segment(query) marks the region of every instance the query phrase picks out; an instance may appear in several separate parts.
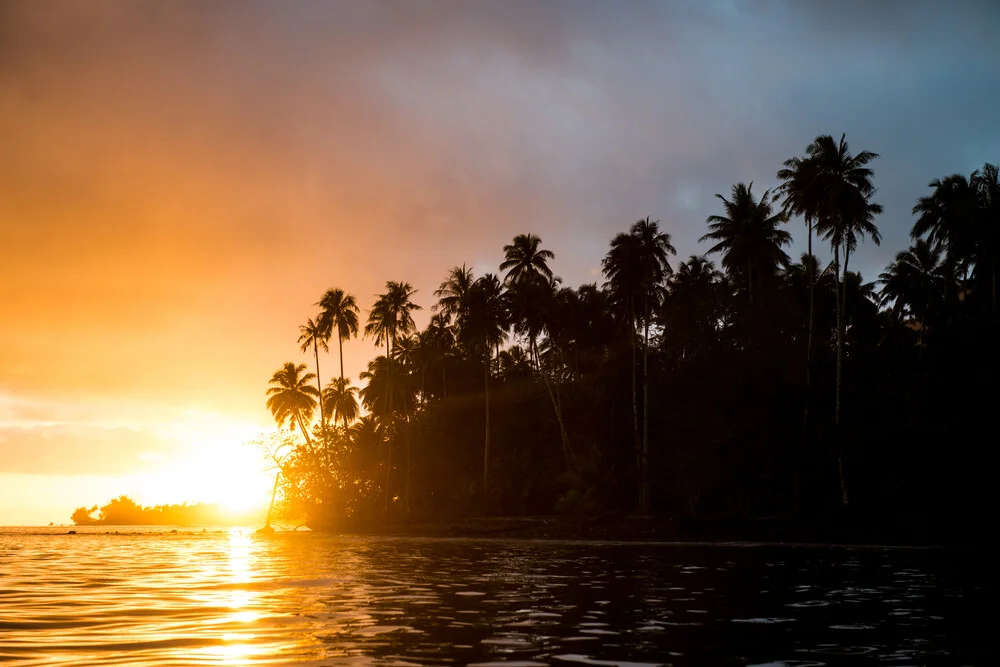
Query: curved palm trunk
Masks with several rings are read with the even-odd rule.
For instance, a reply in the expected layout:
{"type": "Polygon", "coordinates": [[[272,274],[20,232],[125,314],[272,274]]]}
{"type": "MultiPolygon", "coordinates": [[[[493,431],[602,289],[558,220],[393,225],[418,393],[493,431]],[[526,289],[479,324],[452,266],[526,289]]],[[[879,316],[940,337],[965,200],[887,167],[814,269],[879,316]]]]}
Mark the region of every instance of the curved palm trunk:
{"type": "Polygon", "coordinates": [[[271,525],[271,521],[276,494],[279,485],[280,475],[280,470],[276,475],[275,481],[273,486],[265,524],[265,529],[270,529],[271,525]]]}
{"type": "Polygon", "coordinates": [[[326,430],[326,423],[324,403],[322,393],[322,385],[320,377],[320,370],[318,358],[318,345],[315,337],[313,337],[314,351],[314,355],[316,366],[317,387],[319,392],[319,403],[321,419],[320,426],[321,433],[323,440],[323,455],[328,469],[324,472],[328,475],[332,466],[328,440],[326,430]]]}
{"type": "MultiPolygon", "coordinates": [[[[568,470],[573,470],[571,448],[567,432],[564,423],[561,402],[554,391],[546,373],[542,372],[539,364],[539,370],[554,410],[560,432],[561,443],[565,462],[568,470]]],[[[538,353],[536,345],[532,340],[532,348],[537,359],[538,353]]]]}
{"type": "Polygon", "coordinates": [[[307,445],[311,450],[312,446],[312,442],[300,413],[296,413],[296,419],[302,433],[306,441],[307,445]]]}

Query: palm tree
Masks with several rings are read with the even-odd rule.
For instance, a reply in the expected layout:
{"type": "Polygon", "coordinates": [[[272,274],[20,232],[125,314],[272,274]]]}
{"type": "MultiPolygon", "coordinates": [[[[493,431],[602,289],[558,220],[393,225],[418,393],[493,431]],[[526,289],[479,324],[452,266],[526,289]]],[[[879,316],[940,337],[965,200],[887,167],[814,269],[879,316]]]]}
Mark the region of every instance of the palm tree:
{"type": "Polygon", "coordinates": [[[979,211],[979,196],[973,184],[979,177],[978,171],[972,174],[972,183],[964,175],[954,174],[942,180],[936,179],[930,182],[929,187],[933,188],[932,194],[919,199],[911,212],[918,217],[911,231],[911,239],[926,238],[944,249],[944,268],[946,279],[945,303],[946,307],[951,303],[958,273],[967,269],[971,260],[970,245],[979,211]]]}
{"type": "Polygon", "coordinates": [[[986,163],[981,170],[973,174],[972,182],[979,199],[979,214],[974,234],[974,278],[981,282],[985,281],[988,272],[991,297],[991,311],[995,318],[997,311],[997,265],[1000,260],[1000,170],[996,164],[986,163]]]}
{"type": "MultiPolygon", "coordinates": [[[[858,240],[869,236],[876,245],[880,245],[881,235],[874,223],[874,216],[882,213],[882,206],[870,201],[870,194],[863,194],[853,189],[842,192],[836,216],[827,219],[828,225],[821,230],[833,249],[835,258],[835,269],[839,259],[839,250],[843,246],[844,256],[842,279],[838,273],[839,293],[837,299],[837,357],[836,380],[835,425],[839,425],[841,410],[842,364],[847,316],[846,310],[848,289],[847,284],[849,256],[856,248],[858,240]]],[[[844,505],[848,504],[848,497],[845,484],[843,491],[844,505]]]]}
{"type": "Polygon", "coordinates": [[[553,273],[546,263],[556,256],[549,250],[540,249],[541,239],[537,236],[530,234],[520,234],[515,236],[511,244],[504,246],[505,259],[500,265],[500,270],[505,271],[504,284],[508,286],[516,282],[531,281],[541,279],[547,282],[553,280],[553,273]]]}
{"type": "Polygon", "coordinates": [[[715,194],[723,203],[726,216],[711,215],[706,219],[710,230],[699,241],[711,240],[716,242],[706,254],[721,252],[723,256],[722,264],[732,274],[745,273],[749,301],[753,302],[753,286],[755,281],[760,283],[765,276],[774,276],[779,266],[786,266],[789,260],[788,255],[780,248],[791,243],[791,236],[787,231],[777,228],[787,220],[782,212],[772,216],[772,198],[770,190],[765,191],[759,201],[754,199],[751,184],[736,183],[732,188],[730,201],[720,194],[715,194]]]}
{"type": "MultiPolygon", "coordinates": [[[[370,311],[368,323],[365,328],[365,336],[374,336],[376,344],[386,343],[387,360],[392,358],[397,336],[411,333],[415,328],[412,312],[421,308],[410,300],[416,291],[408,282],[388,281],[386,285],[386,292],[380,295],[370,311]]],[[[387,367],[385,418],[389,421],[384,422],[390,443],[388,448],[390,460],[387,470],[385,493],[385,509],[388,510],[389,496],[389,473],[391,469],[392,433],[391,423],[392,419],[392,373],[393,369],[391,362],[387,367]]]]}
{"type": "MultiPolygon", "coordinates": [[[[834,254],[834,263],[838,296],[836,300],[837,326],[837,365],[835,395],[835,427],[839,432],[841,409],[841,386],[845,320],[846,290],[840,269],[840,251],[843,244],[845,254],[845,277],[847,261],[860,236],[870,235],[875,242],[879,242],[878,232],[871,219],[882,208],[869,200],[876,191],[872,183],[873,171],[867,165],[879,156],[871,151],[862,151],[855,155],[851,153],[844,134],[837,143],[831,135],[823,135],[816,138],[807,150],[811,164],[809,168],[813,176],[809,184],[808,210],[813,211],[817,224],[816,231],[830,241],[834,254]]],[[[838,459],[843,505],[848,505],[849,499],[843,461],[842,448],[838,447],[838,459]]]]}
{"type": "Polygon", "coordinates": [[[453,267],[445,280],[441,283],[439,289],[433,293],[438,299],[432,310],[438,312],[446,318],[456,317],[461,310],[463,302],[475,281],[472,269],[468,268],[464,264],[460,267],[453,267]]]}
{"type": "Polygon", "coordinates": [[[354,296],[346,293],[342,289],[332,288],[327,290],[323,297],[316,305],[322,308],[320,319],[326,333],[326,340],[330,338],[333,326],[337,328],[338,351],[340,366],[340,376],[341,382],[345,382],[342,342],[358,335],[359,325],[359,310],[354,296]]]}
{"type": "Polygon", "coordinates": [[[803,217],[807,227],[807,254],[803,257],[802,266],[807,268],[809,301],[806,366],[805,405],[803,415],[803,422],[808,423],[811,392],[812,353],[815,323],[815,288],[818,275],[816,259],[812,249],[813,229],[821,210],[820,204],[822,197],[816,178],[817,174],[817,160],[812,157],[818,148],[815,141],[806,148],[807,158],[792,157],[784,162],[784,169],[777,171],[777,177],[783,181],[779,191],[784,194],[783,211],[787,216],[799,214],[803,217]]]}
{"type": "Polygon", "coordinates": [[[271,385],[267,391],[267,407],[280,427],[288,423],[297,423],[307,443],[311,447],[311,441],[305,423],[315,410],[319,391],[309,383],[315,378],[314,374],[308,373],[305,364],[296,364],[287,361],[272,377],[269,383],[271,385]]]}
{"type": "MultiPolygon", "coordinates": [[[[325,327],[322,324],[322,319],[317,323],[310,317],[306,324],[300,326],[300,336],[298,340],[301,352],[305,352],[311,347],[313,348],[316,367],[316,373],[317,391],[321,391],[320,371],[318,357],[318,351],[319,347],[323,348],[325,352],[329,351],[327,342],[329,334],[325,327]]],[[[325,428],[326,423],[324,407],[322,401],[319,402],[321,419],[320,422],[321,428],[325,428]]]]}
{"type": "Polygon", "coordinates": [[[441,312],[432,315],[427,327],[421,335],[423,345],[428,347],[431,354],[432,364],[440,364],[442,387],[442,397],[447,399],[447,371],[449,360],[453,357],[456,340],[455,329],[450,322],[450,317],[441,312]]]}
{"type": "Polygon", "coordinates": [[[946,275],[941,260],[942,250],[925,239],[919,239],[907,250],[897,253],[893,262],[879,276],[878,282],[882,285],[880,303],[884,307],[890,306],[894,314],[901,319],[907,315],[913,318],[920,326],[920,335],[922,339],[930,314],[943,297],[946,275]]]}
{"type": "Polygon", "coordinates": [[[633,224],[628,234],[619,234],[612,240],[610,248],[602,262],[603,272],[607,280],[605,284],[613,304],[620,314],[627,315],[632,339],[632,360],[633,425],[636,443],[637,467],[640,476],[639,495],[639,512],[645,515],[650,509],[648,465],[648,332],[654,305],[658,302],[661,283],[672,270],[667,257],[676,253],[668,234],[659,231],[658,222],[647,217],[633,224]],[[643,325],[643,428],[640,448],[638,422],[638,407],[635,371],[636,361],[635,339],[637,323],[643,325]]]}
{"type": "Polygon", "coordinates": [[[323,391],[322,396],[322,401],[328,414],[332,415],[333,419],[340,418],[343,422],[345,429],[349,428],[349,424],[357,419],[360,413],[358,402],[358,388],[352,385],[349,378],[342,379],[334,377],[323,391]]]}
{"type": "Polygon", "coordinates": [[[485,421],[484,466],[483,478],[484,502],[489,507],[490,429],[490,374],[492,351],[501,344],[506,337],[506,325],[507,317],[505,301],[501,282],[495,275],[487,273],[475,281],[465,298],[459,313],[459,339],[471,357],[482,359],[484,368],[485,421]]]}
{"type": "MultiPolygon", "coordinates": [[[[785,195],[785,211],[802,214],[809,226],[809,254],[811,255],[811,240],[814,227],[818,233],[827,234],[832,227],[845,224],[837,221],[845,216],[844,205],[856,210],[849,217],[864,216],[864,207],[871,205],[867,199],[876,192],[872,183],[873,170],[867,165],[879,157],[877,153],[866,151],[851,155],[845,133],[838,142],[830,135],[817,136],[807,148],[805,158],[793,158],[785,162],[785,169],[778,172],[778,177],[783,180],[782,191],[785,195]],[[859,207],[857,201],[865,202],[859,207]]],[[[810,286],[810,312],[809,341],[807,345],[807,388],[809,383],[814,312],[814,282],[810,286]]],[[[837,286],[840,293],[840,244],[834,244],[834,266],[837,271],[837,286]]],[[[840,333],[843,297],[836,300],[838,316],[838,334],[840,333]]],[[[838,335],[838,376],[842,361],[842,335],[838,335]]],[[[839,412],[840,394],[839,383],[836,392],[836,411],[835,422],[839,427],[839,412]]],[[[837,234],[839,241],[847,240],[847,234],[837,234]]],[[[843,494],[846,499],[846,486],[842,485],[843,494]]]]}

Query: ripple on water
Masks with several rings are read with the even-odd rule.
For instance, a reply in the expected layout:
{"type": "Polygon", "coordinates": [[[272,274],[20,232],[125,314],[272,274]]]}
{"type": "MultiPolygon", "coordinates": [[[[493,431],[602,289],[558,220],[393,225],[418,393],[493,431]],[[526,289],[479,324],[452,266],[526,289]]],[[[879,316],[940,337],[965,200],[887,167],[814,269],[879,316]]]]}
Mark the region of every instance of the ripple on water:
{"type": "Polygon", "coordinates": [[[0,534],[0,660],[22,665],[297,664],[471,664],[483,667],[552,664],[652,666],[671,655],[698,664],[740,663],[804,667],[822,662],[776,660],[792,646],[815,657],[863,655],[874,664],[901,660],[920,664],[945,653],[961,663],[980,663],[989,638],[969,630],[958,644],[947,631],[969,616],[975,586],[918,554],[854,553],[847,568],[842,551],[801,549],[799,561],[784,550],[780,559],[762,549],[487,541],[342,538],[303,534],[262,538],[240,530],[220,533],[143,533],[59,535],[0,534]],[[906,651],[880,647],[878,632],[891,632],[887,646],[907,646],[906,651]],[[786,584],[793,567],[796,586],[786,584]]]}

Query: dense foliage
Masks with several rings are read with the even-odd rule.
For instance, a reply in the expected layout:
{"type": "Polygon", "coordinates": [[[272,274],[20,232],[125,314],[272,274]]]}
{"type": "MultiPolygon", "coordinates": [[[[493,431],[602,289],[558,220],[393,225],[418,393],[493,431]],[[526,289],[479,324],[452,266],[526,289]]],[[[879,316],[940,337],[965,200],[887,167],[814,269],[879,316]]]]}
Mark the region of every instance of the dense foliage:
{"type": "MultiPolygon", "coordinates": [[[[822,136],[778,172],[779,190],[756,197],[751,185],[737,184],[708,221],[705,238],[719,262],[695,255],[677,263],[667,230],[648,218],[615,236],[603,261],[605,283],[567,287],[552,272],[556,255],[530,234],[515,236],[496,275],[475,276],[464,264],[449,271],[435,295],[430,322],[424,330],[414,328],[415,292],[408,283],[390,282],[370,311],[364,333],[386,348],[363,372],[360,392],[342,374],[323,389],[307,367],[286,363],[272,378],[269,403],[277,421],[298,428],[264,444],[280,472],[277,488],[281,510],[317,527],[388,518],[564,513],[588,515],[636,511],[691,520],[741,520],[778,515],[818,521],[848,514],[888,523],[957,531],[986,507],[987,458],[998,394],[996,274],[1000,234],[1000,187],[995,166],[934,181],[915,207],[914,246],[900,252],[874,283],[848,268],[859,241],[880,242],[872,152],[851,153],[845,140],[822,136]],[[809,251],[794,263],[785,252],[796,215],[805,220],[809,251]],[[831,251],[825,260],[814,253],[814,238],[831,251]]],[[[303,327],[302,349],[316,352],[336,332],[339,345],[358,332],[358,307],[342,290],[330,290],[319,315],[303,327]]]]}

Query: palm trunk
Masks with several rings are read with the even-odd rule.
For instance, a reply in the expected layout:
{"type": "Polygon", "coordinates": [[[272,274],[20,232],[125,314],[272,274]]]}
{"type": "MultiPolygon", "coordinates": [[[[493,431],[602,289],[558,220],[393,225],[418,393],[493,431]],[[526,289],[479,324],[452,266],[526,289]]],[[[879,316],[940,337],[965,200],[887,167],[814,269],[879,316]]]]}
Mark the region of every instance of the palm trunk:
{"type": "Polygon", "coordinates": [[[270,529],[271,525],[271,521],[276,494],[278,488],[280,477],[280,470],[276,475],[275,481],[273,487],[265,524],[265,529],[270,529]]]}
{"type": "Polygon", "coordinates": [[[631,380],[633,415],[633,428],[636,462],[636,471],[639,478],[638,488],[639,492],[638,505],[640,513],[643,505],[643,489],[641,481],[643,475],[641,447],[638,414],[637,375],[637,359],[635,326],[636,322],[635,311],[633,302],[630,324],[630,333],[632,357],[631,372],[631,380]]]}
{"type": "Polygon", "coordinates": [[[320,370],[318,358],[318,345],[315,336],[313,340],[314,346],[314,355],[316,366],[317,387],[319,392],[319,404],[321,416],[321,426],[325,427],[325,412],[322,397],[322,385],[320,375],[320,370]]]}
{"type": "Polygon", "coordinates": [[[410,501],[411,493],[411,440],[409,432],[408,411],[405,395],[403,398],[404,424],[404,436],[406,447],[406,463],[407,469],[405,483],[405,511],[408,517],[411,509],[410,501]]]}
{"type": "Polygon", "coordinates": [[[313,337],[314,349],[314,355],[316,366],[317,387],[319,391],[319,404],[321,417],[320,428],[323,441],[323,454],[326,464],[328,474],[332,464],[329,449],[329,445],[326,430],[326,424],[324,402],[322,394],[322,385],[320,377],[320,368],[318,358],[318,345],[315,336],[313,337]]]}
{"type": "MultiPolygon", "coordinates": [[[[546,373],[542,372],[539,367],[539,370],[554,410],[560,432],[561,443],[567,470],[573,470],[571,449],[567,432],[565,428],[560,400],[558,400],[546,373]]],[[[537,350],[536,345],[532,340],[532,348],[537,357],[537,350]]]]}
{"type": "Polygon", "coordinates": [[[490,356],[488,351],[485,360],[484,378],[485,398],[485,435],[484,458],[484,506],[488,513],[489,507],[489,478],[490,456],[490,409],[489,378],[490,356]]]}
{"type": "Polygon", "coordinates": [[[392,448],[393,442],[391,425],[392,421],[392,394],[391,390],[392,382],[392,370],[390,344],[390,338],[388,335],[386,339],[387,351],[387,362],[385,422],[387,449],[386,478],[385,482],[383,515],[387,518],[388,514],[390,495],[390,485],[392,465],[392,448]]]}
{"type": "Polygon", "coordinates": [[[644,323],[643,370],[643,429],[642,452],[642,502],[640,510],[643,515],[649,514],[651,506],[649,471],[648,428],[649,417],[648,382],[648,336],[649,322],[648,301],[644,323]]]}
{"type": "MultiPolygon", "coordinates": [[[[806,376],[806,383],[804,416],[803,421],[804,425],[808,423],[811,393],[812,348],[813,344],[815,315],[814,296],[816,277],[814,267],[810,265],[809,270],[809,313],[807,343],[806,376]]],[[[811,262],[815,265],[815,260],[812,254],[812,223],[808,222],[808,231],[807,252],[811,262]]]]}
{"type": "Polygon", "coordinates": [[[837,357],[836,378],[835,432],[839,477],[842,495],[842,503],[845,508],[849,505],[849,497],[846,479],[843,451],[843,439],[840,426],[841,416],[841,404],[843,353],[846,333],[846,315],[849,248],[845,241],[845,259],[843,271],[843,277],[840,281],[841,294],[837,295],[838,305],[837,357]]]}

